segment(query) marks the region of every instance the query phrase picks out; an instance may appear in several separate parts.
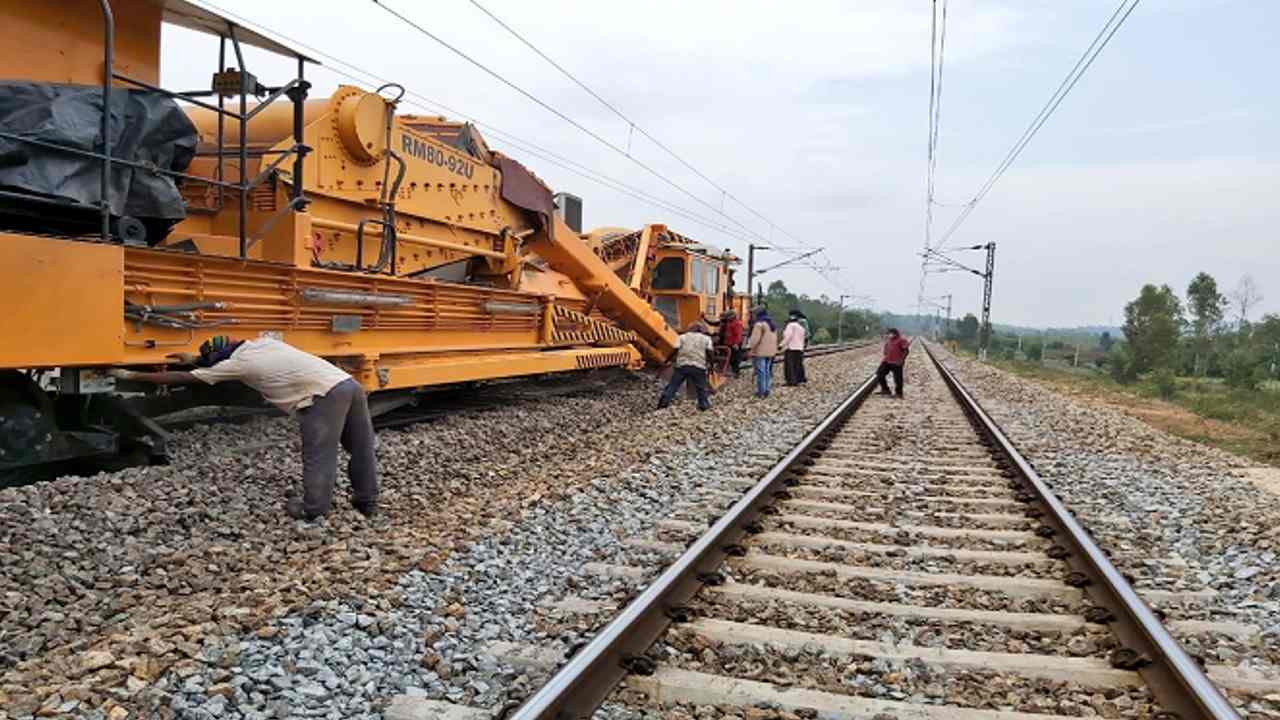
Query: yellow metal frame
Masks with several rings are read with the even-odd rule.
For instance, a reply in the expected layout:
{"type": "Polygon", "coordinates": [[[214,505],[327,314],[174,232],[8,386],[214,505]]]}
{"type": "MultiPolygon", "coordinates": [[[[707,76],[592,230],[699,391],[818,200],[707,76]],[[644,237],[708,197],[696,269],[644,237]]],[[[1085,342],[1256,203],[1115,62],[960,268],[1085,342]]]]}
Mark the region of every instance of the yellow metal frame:
{"type": "MultiPolygon", "coordinates": [[[[0,346],[0,368],[23,368],[164,364],[169,353],[194,351],[211,334],[250,337],[268,331],[309,352],[332,359],[374,390],[667,361],[675,350],[677,334],[652,307],[648,283],[656,248],[676,237],[662,225],[646,226],[628,276],[621,277],[595,253],[591,243],[555,217],[505,198],[502,165],[489,150],[468,154],[445,140],[460,126],[441,119],[398,117],[392,100],[345,85],[329,96],[300,105],[304,144],[310,147],[296,179],[291,161],[282,164],[251,192],[243,222],[248,231],[248,251],[240,257],[238,192],[186,180],[181,187],[191,212],[157,248],[126,247],[83,240],[0,232],[0,300],[10,324],[10,341],[0,346]],[[395,201],[396,261],[374,272],[352,269],[374,263],[385,232],[378,223],[389,217],[384,199],[395,201]],[[469,284],[441,282],[426,276],[465,262],[469,284]],[[404,176],[394,196],[384,184],[404,162],[404,176]],[[304,211],[288,206],[299,190],[309,203],[304,211]],[[357,253],[357,228],[364,221],[363,250],[357,253]]],[[[8,76],[47,82],[100,83],[103,51],[96,2],[70,0],[57,6],[16,2],[0,7],[0,43],[27,49],[16,64],[0,62],[8,76]]],[[[294,148],[294,107],[284,102],[264,107],[243,130],[249,160],[239,168],[241,128],[235,119],[225,120],[221,179],[259,176],[267,162],[294,148]]],[[[160,26],[167,11],[153,0],[116,0],[116,70],[153,84],[158,79],[160,26]]],[[[194,107],[187,111],[201,134],[201,152],[186,173],[198,177],[217,178],[216,114],[194,107]]],[[[684,297],[698,313],[706,310],[706,299],[685,291],[684,297]]],[[[662,252],[692,252],[675,246],[662,252]]]]}
{"type": "Polygon", "coordinates": [[[554,297],[524,292],[399,278],[372,278],[355,274],[161,250],[155,250],[15,234],[0,234],[0,267],[5,268],[10,280],[0,285],[0,306],[16,309],[10,315],[10,341],[0,345],[0,367],[162,364],[169,353],[194,351],[212,333],[248,338],[268,331],[309,352],[334,359],[371,391],[610,366],[636,367],[642,359],[631,345],[555,348],[554,297]],[[195,303],[213,306],[192,312],[199,329],[180,329],[124,320],[120,311],[126,301],[139,308],[195,303]],[[333,292],[359,292],[406,299],[404,305],[378,308],[312,303],[304,295],[309,288],[333,292]],[[350,333],[333,332],[333,318],[359,318],[360,330],[350,333]]]}

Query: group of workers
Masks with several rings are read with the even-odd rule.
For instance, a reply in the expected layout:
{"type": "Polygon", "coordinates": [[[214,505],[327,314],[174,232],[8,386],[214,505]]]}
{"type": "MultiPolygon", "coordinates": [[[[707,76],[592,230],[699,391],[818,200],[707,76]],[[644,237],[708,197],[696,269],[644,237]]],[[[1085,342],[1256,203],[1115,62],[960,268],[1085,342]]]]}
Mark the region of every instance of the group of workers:
{"type": "Polygon", "coordinates": [[[710,370],[716,366],[715,346],[729,350],[725,369],[739,377],[744,356],[750,361],[754,377],[756,398],[767,398],[772,390],[774,358],[781,352],[784,359],[784,380],[788,387],[807,383],[803,354],[810,337],[810,322],[800,310],[792,310],[781,333],[765,308],[757,308],[752,313],[751,324],[748,332],[734,310],[727,310],[718,320],[716,329],[712,330],[710,321],[700,320],[692,324],[680,335],[670,380],[659,398],[658,408],[666,408],[686,381],[694,387],[700,410],[709,410],[711,390],[708,378],[710,370]]]}
{"type": "MultiPolygon", "coordinates": [[[[765,308],[758,308],[753,313],[751,329],[744,342],[744,328],[733,310],[726,311],[719,320],[714,340],[710,323],[704,320],[695,321],[680,335],[669,382],[660,394],[658,409],[667,408],[686,380],[694,387],[699,411],[705,411],[711,408],[709,373],[716,363],[715,346],[728,348],[727,369],[738,377],[744,352],[752,364],[757,398],[767,398],[771,391],[775,358],[781,350],[783,356],[785,384],[790,387],[807,383],[804,361],[804,351],[810,336],[809,322],[801,311],[792,310],[780,338],[776,325],[765,308]]],[[[894,396],[902,398],[904,385],[903,368],[911,344],[893,327],[887,331],[882,351],[882,361],[875,374],[882,395],[890,395],[886,377],[892,375],[894,382],[894,396]]]]}

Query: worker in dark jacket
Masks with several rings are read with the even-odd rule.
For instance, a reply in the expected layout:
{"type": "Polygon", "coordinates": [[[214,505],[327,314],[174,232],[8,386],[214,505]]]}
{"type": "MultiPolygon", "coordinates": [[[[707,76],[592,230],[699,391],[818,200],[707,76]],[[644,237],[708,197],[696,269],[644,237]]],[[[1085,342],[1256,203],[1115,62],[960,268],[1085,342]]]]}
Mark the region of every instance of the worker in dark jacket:
{"type": "Polygon", "coordinates": [[[197,365],[190,371],[142,372],[117,369],[109,373],[119,379],[165,384],[215,383],[237,380],[260,392],[266,400],[285,412],[300,416],[302,441],[304,494],[301,499],[289,497],[285,509],[292,518],[310,520],[329,512],[336,479],[339,443],[352,455],[348,468],[352,489],[351,501],[356,510],[368,517],[376,516],[378,490],[376,474],[375,438],[364,388],[348,374],[325,360],[270,337],[238,341],[217,335],[201,345],[199,356],[184,354],[170,356],[181,362],[197,365]]]}
{"type": "Polygon", "coordinates": [[[697,395],[698,410],[703,411],[710,409],[710,391],[707,372],[714,358],[714,348],[712,340],[701,322],[695,322],[687,328],[686,332],[680,335],[671,379],[661,395],[658,404],[658,409],[667,408],[686,379],[693,384],[697,395]]]}
{"type": "Polygon", "coordinates": [[[883,348],[882,362],[876,373],[881,395],[890,395],[889,388],[885,378],[892,372],[894,383],[894,394],[899,398],[903,398],[904,380],[904,374],[903,370],[906,358],[910,350],[910,342],[902,337],[896,328],[889,328],[883,348]]]}
{"type": "Polygon", "coordinates": [[[740,367],[742,355],[743,327],[741,322],[737,317],[735,311],[729,309],[723,313],[720,328],[720,344],[729,348],[730,352],[729,366],[735,376],[740,375],[740,367]]]}

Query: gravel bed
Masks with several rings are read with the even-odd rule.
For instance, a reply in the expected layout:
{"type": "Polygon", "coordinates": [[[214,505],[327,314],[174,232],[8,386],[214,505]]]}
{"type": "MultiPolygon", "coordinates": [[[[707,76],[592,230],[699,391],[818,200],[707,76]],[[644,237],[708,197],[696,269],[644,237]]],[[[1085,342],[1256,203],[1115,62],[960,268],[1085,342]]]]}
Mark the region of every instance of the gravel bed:
{"type": "Polygon", "coordinates": [[[693,629],[676,626],[656,653],[664,662],[686,669],[841,694],[925,704],[1070,715],[1079,715],[1086,706],[1105,718],[1148,718],[1158,707],[1146,688],[1095,688],[1069,682],[1030,679],[991,671],[943,670],[918,660],[899,661],[861,656],[832,655],[819,647],[783,648],[763,643],[720,644],[700,636],[693,629]]]}
{"type": "Polygon", "coordinates": [[[772,555],[806,560],[858,566],[918,572],[1057,579],[1063,576],[1069,571],[1063,563],[1046,557],[1038,562],[1017,564],[957,559],[953,557],[937,557],[909,556],[901,549],[879,552],[843,548],[836,546],[820,547],[798,546],[788,541],[752,540],[752,548],[772,555]]]}
{"type": "Polygon", "coordinates": [[[974,511],[976,518],[966,513],[957,513],[953,509],[933,514],[902,510],[892,507],[865,506],[851,510],[821,507],[802,503],[779,503],[780,512],[790,515],[798,515],[819,518],[865,522],[912,524],[961,529],[989,529],[1031,531],[1039,524],[1018,515],[1002,516],[997,518],[985,517],[988,513],[980,510],[974,511]]]}
{"type": "Polygon", "coordinates": [[[1023,653],[1079,657],[1086,656],[1105,657],[1107,652],[1119,645],[1107,629],[1087,626],[1070,633],[1062,632],[1022,630],[999,625],[949,621],[925,618],[889,616],[875,613],[822,607],[780,600],[750,600],[716,597],[713,603],[699,597],[689,605],[695,615],[861,640],[877,641],[888,644],[1005,653],[1023,653]]]}
{"type": "Polygon", "coordinates": [[[924,586],[907,586],[888,581],[840,577],[833,571],[783,571],[751,567],[742,560],[732,558],[727,562],[728,574],[737,582],[801,592],[836,596],[852,599],[909,604],[921,606],[1032,613],[1081,614],[1088,605],[1054,598],[1013,596],[1000,591],[966,587],[924,586]]]}
{"type": "MultiPolygon", "coordinates": [[[[794,523],[784,519],[771,519],[763,523],[766,529],[795,534],[821,536],[857,542],[868,542],[881,544],[916,545],[927,545],[932,547],[982,550],[1039,551],[1049,546],[1048,542],[1037,536],[1029,536],[1025,539],[1011,538],[996,538],[975,536],[943,537],[928,536],[905,528],[888,528],[881,530],[866,530],[838,527],[811,527],[806,524],[794,523]]],[[[921,527],[913,523],[911,527],[921,527]]]]}
{"type": "Polygon", "coordinates": [[[420,687],[433,697],[495,708],[530,691],[533,680],[479,652],[494,639],[549,643],[535,631],[529,610],[540,597],[589,589],[600,597],[626,596],[628,583],[580,577],[582,563],[621,555],[620,539],[642,535],[687,491],[740,475],[747,449],[783,451],[871,370],[871,360],[857,353],[810,360],[811,382],[803,388],[781,389],[765,403],[752,400],[746,379],[723,388],[709,413],[697,413],[687,398],[665,411],[653,411],[660,385],[651,376],[628,376],[600,395],[559,397],[452,414],[431,424],[379,434],[379,460],[387,519],[370,525],[347,507],[342,489],[331,517],[311,525],[283,519],[283,490],[298,474],[296,428],[284,418],[182,432],[175,464],[0,492],[0,639],[9,651],[0,680],[0,719],[27,717],[36,709],[78,717],[175,717],[193,718],[378,717],[383,703],[406,687],[420,687]],[[250,437],[257,451],[235,452],[250,437]]]}
{"type": "Polygon", "coordinates": [[[900,470],[890,471],[849,468],[815,468],[811,471],[798,471],[797,475],[805,478],[805,482],[834,489],[844,489],[868,491],[879,490],[892,490],[899,491],[904,488],[912,488],[924,494],[986,498],[994,497],[1004,499],[1008,493],[998,477],[939,476],[900,470]]]}
{"type": "MultiPolygon", "coordinates": [[[[1280,645],[1280,498],[1245,479],[1243,470],[1255,463],[1218,450],[1168,435],[1124,414],[1067,397],[984,364],[947,355],[946,361],[1070,508],[1078,502],[1089,529],[1113,554],[1113,561],[1141,586],[1217,590],[1214,616],[1257,625],[1263,632],[1253,651],[1239,654],[1232,663],[1280,674],[1270,649],[1280,645]],[[1186,562],[1185,568],[1171,563],[1146,563],[1143,558],[1175,558],[1186,562]]],[[[1165,608],[1171,618],[1183,617],[1175,606],[1165,608]]]]}

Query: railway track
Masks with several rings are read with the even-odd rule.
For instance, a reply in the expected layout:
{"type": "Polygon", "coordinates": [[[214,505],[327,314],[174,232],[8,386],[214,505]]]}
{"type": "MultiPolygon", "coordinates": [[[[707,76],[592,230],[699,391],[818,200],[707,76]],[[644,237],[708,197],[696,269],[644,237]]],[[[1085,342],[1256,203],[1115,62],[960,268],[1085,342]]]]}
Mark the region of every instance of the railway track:
{"type": "MultiPolygon", "coordinates": [[[[554,397],[606,393],[612,378],[627,371],[616,368],[595,372],[584,377],[533,379],[519,379],[437,391],[414,402],[374,417],[375,429],[393,429],[436,420],[456,411],[489,407],[523,401],[532,401],[554,397]]],[[[811,346],[805,350],[806,359],[871,347],[875,341],[860,340],[811,346]]],[[[783,357],[780,353],[776,359],[780,363],[783,357]]]]}
{"type": "Polygon", "coordinates": [[[632,540],[637,566],[602,565],[586,568],[594,574],[638,581],[650,575],[641,559],[659,557],[666,568],[624,606],[570,597],[554,603],[551,612],[569,625],[596,624],[599,632],[568,659],[539,648],[496,645],[491,654],[514,664],[559,671],[508,718],[590,717],[605,702],[604,717],[904,717],[937,719],[1029,720],[1059,716],[1240,718],[1224,693],[1268,692],[1268,683],[1190,658],[1173,638],[1180,633],[1236,633],[1232,624],[1201,620],[1163,623],[1151,606],[1202,601],[1197,592],[1134,591],[1056,496],[955,378],[929,354],[910,367],[908,401],[875,397],[868,379],[799,444],[758,478],[719,498],[718,508],[692,507],[661,525],[656,538],[632,540]]]}

